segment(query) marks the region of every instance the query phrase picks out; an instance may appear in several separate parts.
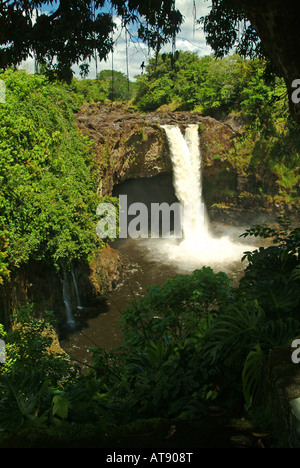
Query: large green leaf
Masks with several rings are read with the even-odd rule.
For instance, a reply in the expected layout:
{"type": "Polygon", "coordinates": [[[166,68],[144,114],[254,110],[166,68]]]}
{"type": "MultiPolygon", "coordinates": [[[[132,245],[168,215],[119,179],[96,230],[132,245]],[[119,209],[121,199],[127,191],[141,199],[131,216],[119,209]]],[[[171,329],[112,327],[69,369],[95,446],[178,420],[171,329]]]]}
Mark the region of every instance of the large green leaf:
{"type": "Polygon", "coordinates": [[[251,407],[253,402],[256,398],[258,394],[261,381],[261,376],[263,359],[264,355],[261,348],[258,343],[249,353],[245,361],[243,370],[242,374],[243,390],[247,409],[251,407]]]}
{"type": "Polygon", "coordinates": [[[243,358],[243,354],[245,355],[257,341],[258,330],[265,320],[265,315],[262,309],[258,306],[256,302],[246,304],[241,303],[229,307],[226,312],[217,316],[212,322],[204,338],[203,357],[209,364],[214,364],[218,361],[225,362],[229,365],[238,358],[243,358]]]}
{"type": "Polygon", "coordinates": [[[261,309],[255,301],[247,304],[238,303],[230,307],[222,314],[215,317],[208,330],[204,335],[203,340],[202,356],[204,360],[211,364],[222,362],[228,365],[238,361],[244,362],[244,360],[252,348],[259,343],[265,353],[273,347],[287,343],[287,341],[297,335],[299,328],[299,321],[291,317],[285,317],[274,320],[268,318],[262,308],[261,309]]]}

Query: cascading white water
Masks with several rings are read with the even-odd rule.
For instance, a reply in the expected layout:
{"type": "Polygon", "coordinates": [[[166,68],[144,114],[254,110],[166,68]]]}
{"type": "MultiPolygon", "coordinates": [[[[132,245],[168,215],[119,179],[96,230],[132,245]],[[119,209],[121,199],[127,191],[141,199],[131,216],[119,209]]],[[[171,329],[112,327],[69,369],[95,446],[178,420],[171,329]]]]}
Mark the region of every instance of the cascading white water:
{"type": "Polygon", "coordinates": [[[198,124],[187,126],[183,135],[178,126],[164,125],[162,127],[166,133],[170,149],[170,153],[173,166],[173,182],[176,195],[181,205],[182,219],[182,238],[179,242],[173,239],[160,239],[158,243],[151,243],[150,249],[152,258],[162,260],[165,256],[168,261],[176,264],[183,269],[188,270],[201,267],[205,265],[212,266],[221,265],[225,263],[240,260],[244,251],[251,248],[240,242],[231,240],[229,236],[215,237],[210,233],[206,215],[206,209],[202,199],[201,157],[198,124]]]}
{"type": "Polygon", "coordinates": [[[182,219],[182,232],[185,242],[199,239],[207,236],[207,225],[205,221],[204,205],[202,201],[201,159],[199,148],[199,144],[198,125],[191,125],[186,128],[185,136],[182,135],[179,127],[165,125],[164,128],[168,138],[173,166],[174,187],[176,195],[181,205],[182,219]]]}
{"type": "Polygon", "coordinates": [[[71,273],[75,290],[77,301],[77,309],[79,310],[83,310],[84,308],[84,306],[82,304],[81,298],[78,285],[76,276],[74,270],[73,266],[71,264],[71,273]]]}
{"type": "Polygon", "coordinates": [[[65,269],[64,273],[63,284],[63,300],[65,305],[66,315],[66,322],[68,327],[73,328],[75,325],[75,321],[72,310],[71,299],[71,290],[70,286],[69,275],[67,271],[65,269]]]}

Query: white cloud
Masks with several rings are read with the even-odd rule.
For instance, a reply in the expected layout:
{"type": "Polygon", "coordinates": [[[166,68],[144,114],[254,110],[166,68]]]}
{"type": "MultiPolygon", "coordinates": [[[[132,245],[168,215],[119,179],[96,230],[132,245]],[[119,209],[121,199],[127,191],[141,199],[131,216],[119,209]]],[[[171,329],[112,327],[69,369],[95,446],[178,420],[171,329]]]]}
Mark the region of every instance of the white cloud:
{"type": "MultiPolygon", "coordinates": [[[[176,7],[180,10],[184,17],[184,22],[176,39],[176,50],[196,52],[199,56],[210,55],[212,50],[206,43],[205,36],[199,24],[194,25],[194,0],[176,0],[176,7]]],[[[153,52],[151,53],[146,45],[136,40],[131,39],[128,43],[128,60],[129,76],[132,81],[136,75],[141,74],[141,64],[148,61],[149,57],[153,56],[153,52]]],[[[115,32],[114,37],[118,37],[113,56],[113,69],[127,74],[126,51],[126,46],[125,33],[120,31],[121,22],[117,31],[115,32]]],[[[197,19],[207,14],[211,5],[211,0],[195,0],[196,12],[197,19]]],[[[112,55],[110,54],[107,61],[98,64],[98,71],[103,69],[112,68],[112,55]]],[[[172,48],[172,44],[168,44],[163,47],[162,52],[171,52],[172,48]]],[[[95,64],[91,62],[90,72],[90,76],[95,77],[95,64]]]]}
{"type": "Polygon", "coordinates": [[[176,47],[180,50],[189,50],[197,53],[201,56],[213,53],[209,46],[207,46],[204,34],[200,25],[195,23],[195,18],[198,19],[202,16],[206,15],[209,11],[211,4],[211,0],[199,0],[194,2],[193,0],[176,0],[176,6],[182,13],[184,17],[184,22],[179,33],[177,34],[176,47]]]}

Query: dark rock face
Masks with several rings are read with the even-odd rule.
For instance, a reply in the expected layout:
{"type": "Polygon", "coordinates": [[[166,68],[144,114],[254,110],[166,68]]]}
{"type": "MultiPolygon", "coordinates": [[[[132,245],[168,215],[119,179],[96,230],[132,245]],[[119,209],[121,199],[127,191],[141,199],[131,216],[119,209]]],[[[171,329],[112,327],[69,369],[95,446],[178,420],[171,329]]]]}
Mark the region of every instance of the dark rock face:
{"type": "Polygon", "coordinates": [[[90,273],[89,278],[96,294],[96,295],[100,296],[109,292],[113,290],[117,285],[120,279],[121,272],[122,266],[120,258],[118,252],[114,249],[107,245],[102,252],[97,252],[94,257],[90,264],[90,273]]]}

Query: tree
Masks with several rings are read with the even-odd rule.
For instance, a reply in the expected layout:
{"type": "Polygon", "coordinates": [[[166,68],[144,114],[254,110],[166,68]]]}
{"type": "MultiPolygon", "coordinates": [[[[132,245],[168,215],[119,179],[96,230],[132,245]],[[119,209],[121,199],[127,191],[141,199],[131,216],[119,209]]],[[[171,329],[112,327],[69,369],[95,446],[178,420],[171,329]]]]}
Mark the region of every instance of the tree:
{"type": "MultiPolygon", "coordinates": [[[[248,126],[259,124],[259,128],[273,129],[270,123],[271,115],[275,112],[274,105],[278,101],[280,94],[284,95],[284,83],[282,79],[276,78],[275,82],[267,83],[264,78],[265,68],[265,61],[259,58],[248,60],[235,53],[222,58],[214,58],[210,56],[199,57],[196,53],[185,51],[174,54],[159,54],[156,58],[150,59],[144,74],[137,77],[137,89],[134,102],[141,111],[153,111],[166,104],[178,110],[196,110],[207,115],[228,115],[232,112],[238,113],[243,116],[248,126]]],[[[281,102],[281,114],[285,109],[285,104],[281,102]]]]}
{"type": "Polygon", "coordinates": [[[96,50],[101,60],[105,59],[113,48],[112,33],[114,28],[113,13],[122,18],[122,25],[127,28],[134,23],[138,23],[138,34],[140,39],[147,42],[151,48],[157,50],[177,32],[182,21],[182,16],[175,6],[175,0],[149,0],[145,1],[135,0],[128,1],[120,0],[67,0],[54,1],[42,0],[7,0],[0,3],[0,68],[6,68],[18,64],[30,56],[34,57],[38,63],[46,66],[48,75],[53,78],[61,78],[70,82],[72,75],[72,65],[81,63],[82,70],[86,73],[89,64],[81,62],[90,61],[96,50]]]}
{"type": "Polygon", "coordinates": [[[121,72],[113,70],[103,70],[97,75],[97,80],[108,86],[108,98],[112,100],[116,100],[123,101],[128,100],[131,98],[134,87],[134,83],[130,82],[126,75],[121,72]]]}
{"type": "Polygon", "coordinates": [[[253,57],[258,55],[267,58],[271,61],[273,69],[284,78],[288,93],[291,115],[300,124],[300,99],[292,99],[295,94],[294,83],[300,79],[300,56],[298,52],[300,48],[299,21],[300,15],[299,0],[288,0],[283,3],[281,0],[213,0],[211,12],[199,20],[203,24],[208,44],[212,47],[218,57],[222,57],[235,47],[241,55],[253,57]]]}
{"type": "Polygon", "coordinates": [[[76,259],[86,260],[99,243],[96,233],[96,208],[100,198],[96,194],[97,181],[91,145],[85,137],[78,132],[74,122],[74,112],[82,102],[65,85],[48,83],[44,76],[32,75],[9,70],[0,76],[5,82],[8,93],[5,105],[0,106],[0,179],[1,183],[0,196],[0,286],[11,278],[20,267],[32,260],[41,261],[61,269],[76,259]]]}

